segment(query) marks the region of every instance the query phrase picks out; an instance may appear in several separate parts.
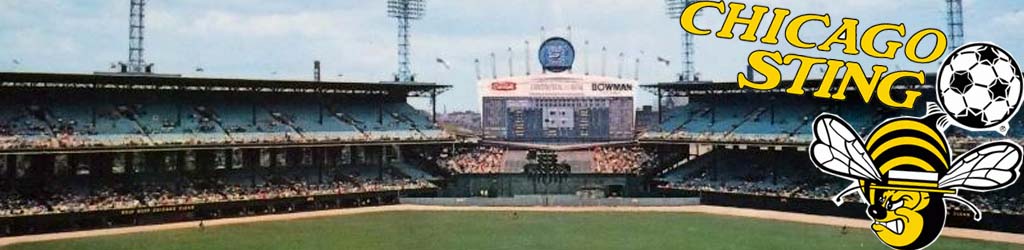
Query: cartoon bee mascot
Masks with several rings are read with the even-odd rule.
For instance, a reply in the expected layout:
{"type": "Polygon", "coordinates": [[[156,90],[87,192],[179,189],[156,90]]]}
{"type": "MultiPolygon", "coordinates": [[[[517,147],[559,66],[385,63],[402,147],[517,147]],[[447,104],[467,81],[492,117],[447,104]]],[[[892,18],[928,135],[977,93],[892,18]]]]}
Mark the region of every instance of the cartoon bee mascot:
{"type": "MultiPolygon", "coordinates": [[[[971,209],[977,222],[983,217],[976,205],[957,195],[959,191],[985,192],[1004,188],[1013,184],[1018,179],[1021,162],[1021,146],[1009,140],[995,141],[978,146],[952,159],[952,148],[943,132],[951,125],[974,131],[995,130],[1004,134],[1019,102],[1020,91],[1019,70],[1015,69],[1017,80],[1010,90],[1018,92],[1016,98],[1003,113],[996,112],[985,114],[986,110],[969,110],[965,113],[950,112],[949,103],[943,103],[950,91],[942,91],[944,79],[940,76],[938,90],[940,104],[928,103],[928,113],[921,117],[899,117],[890,119],[877,126],[864,141],[841,117],[827,113],[819,115],[813,123],[814,140],[810,146],[810,158],[818,169],[828,174],[851,180],[852,184],[834,197],[834,203],[842,205],[844,196],[859,190],[863,202],[867,204],[866,214],[873,220],[870,228],[883,243],[895,249],[916,249],[925,248],[936,240],[944,227],[946,216],[946,200],[961,203],[971,209]]],[[[950,59],[969,46],[983,46],[979,50],[998,48],[990,44],[968,44],[954,52],[950,59]]],[[[1009,102],[1007,97],[993,99],[1009,102]]]]}

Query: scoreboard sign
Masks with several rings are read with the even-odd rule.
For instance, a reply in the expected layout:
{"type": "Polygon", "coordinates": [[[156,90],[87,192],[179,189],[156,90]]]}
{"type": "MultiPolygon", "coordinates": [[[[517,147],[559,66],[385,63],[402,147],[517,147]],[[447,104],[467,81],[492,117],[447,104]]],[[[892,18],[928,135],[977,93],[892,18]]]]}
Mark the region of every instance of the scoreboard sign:
{"type": "Polygon", "coordinates": [[[485,80],[479,82],[479,90],[482,97],[602,97],[634,97],[636,82],[632,80],[594,76],[569,75],[561,74],[543,74],[541,75],[485,80]]]}
{"type": "Polygon", "coordinates": [[[516,84],[515,82],[507,81],[497,81],[491,83],[491,89],[497,91],[512,91],[516,90],[516,84]]]}

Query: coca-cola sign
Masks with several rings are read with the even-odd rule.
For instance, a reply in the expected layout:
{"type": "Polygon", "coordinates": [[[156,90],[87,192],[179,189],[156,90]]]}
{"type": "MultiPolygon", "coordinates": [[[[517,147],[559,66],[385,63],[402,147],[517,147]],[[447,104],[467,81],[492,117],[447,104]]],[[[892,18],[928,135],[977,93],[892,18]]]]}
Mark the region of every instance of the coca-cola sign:
{"type": "Polygon", "coordinates": [[[505,81],[500,81],[498,82],[492,82],[491,84],[491,88],[492,90],[501,91],[512,91],[516,90],[516,84],[515,82],[505,81]]]}

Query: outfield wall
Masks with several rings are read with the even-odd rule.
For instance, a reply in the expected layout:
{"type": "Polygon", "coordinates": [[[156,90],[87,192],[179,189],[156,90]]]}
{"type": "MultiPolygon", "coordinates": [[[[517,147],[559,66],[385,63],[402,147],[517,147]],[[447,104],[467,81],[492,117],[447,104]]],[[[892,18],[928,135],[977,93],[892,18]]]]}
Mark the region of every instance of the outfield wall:
{"type": "Polygon", "coordinates": [[[298,212],[307,211],[396,204],[399,196],[410,195],[431,195],[437,191],[433,189],[423,189],[421,190],[386,191],[346,194],[308,196],[260,200],[251,200],[148,207],[69,213],[0,217],[0,236],[8,236],[97,229],[200,220],[298,212]]]}
{"type": "Polygon", "coordinates": [[[476,197],[456,198],[452,197],[436,198],[400,198],[399,202],[404,204],[447,206],[558,206],[562,207],[585,206],[635,206],[679,206],[700,205],[700,198],[694,198],[584,198],[572,195],[520,195],[512,197],[497,197],[493,198],[483,197],[476,197]]]}

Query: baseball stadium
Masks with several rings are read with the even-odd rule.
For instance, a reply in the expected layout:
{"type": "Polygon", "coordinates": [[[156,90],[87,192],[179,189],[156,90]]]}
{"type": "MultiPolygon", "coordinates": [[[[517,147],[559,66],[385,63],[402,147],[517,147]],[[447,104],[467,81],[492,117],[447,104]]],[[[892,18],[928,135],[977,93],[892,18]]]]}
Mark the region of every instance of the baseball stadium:
{"type": "MultiPolygon", "coordinates": [[[[143,0],[131,0],[130,59],[106,72],[83,73],[0,71],[0,249],[723,249],[884,249],[875,232],[912,230],[900,220],[889,223],[872,222],[875,204],[846,194],[852,181],[823,173],[811,158],[822,139],[816,119],[825,112],[843,118],[850,132],[869,140],[866,152],[886,157],[887,134],[874,132],[893,117],[932,115],[937,102],[946,110],[960,107],[934,95],[937,91],[969,95],[984,87],[991,102],[1006,101],[1011,117],[1021,97],[1020,70],[979,69],[1013,61],[1008,55],[966,51],[978,62],[949,64],[955,75],[928,71],[923,85],[907,79],[892,83],[891,99],[919,98],[911,108],[894,108],[862,102],[855,85],[831,90],[849,93],[845,102],[788,93],[783,89],[768,91],[737,88],[738,82],[700,80],[691,71],[692,35],[684,34],[684,73],[671,81],[647,81],[621,76],[598,75],[573,65],[582,42],[569,36],[545,36],[534,53],[541,71],[503,77],[477,75],[474,86],[422,81],[409,71],[409,23],[420,18],[426,5],[423,0],[388,0],[388,16],[399,21],[399,67],[393,78],[382,81],[321,80],[320,61],[313,63],[314,79],[293,80],[259,77],[227,78],[157,73],[142,58],[143,0]],[[479,117],[465,126],[445,119],[437,107],[457,88],[475,89],[479,117]],[[986,87],[976,83],[993,71],[996,83],[986,87]],[[653,96],[653,106],[639,105],[641,96],[653,96]],[[939,83],[953,76],[951,88],[939,83]]],[[[962,190],[951,195],[971,202],[931,201],[945,206],[945,227],[938,239],[925,245],[930,249],[1024,249],[1024,183],[986,192],[962,190]]],[[[1024,119],[1014,119],[1000,134],[950,127],[939,141],[946,158],[978,152],[974,149],[994,140],[1024,141],[1024,119]]],[[[850,79],[783,80],[779,86],[800,86],[809,93],[850,79]]],[[[993,104],[959,103],[968,114],[991,112],[993,104]]],[[[676,16],[693,0],[666,0],[667,9],[676,16]]],[[[889,178],[907,168],[895,168],[889,178]]]]}

